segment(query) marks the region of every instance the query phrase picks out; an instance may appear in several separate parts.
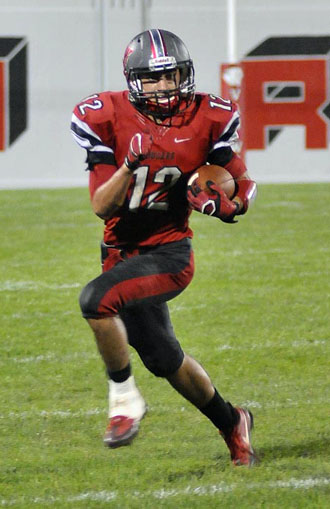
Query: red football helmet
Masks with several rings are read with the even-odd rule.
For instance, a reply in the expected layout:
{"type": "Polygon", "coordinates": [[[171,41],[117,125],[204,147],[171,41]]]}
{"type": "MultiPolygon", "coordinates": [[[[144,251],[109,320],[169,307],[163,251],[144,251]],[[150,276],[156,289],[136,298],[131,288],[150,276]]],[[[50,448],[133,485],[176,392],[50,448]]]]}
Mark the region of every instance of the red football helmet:
{"type": "Polygon", "coordinates": [[[124,73],[127,81],[129,92],[129,98],[135,108],[144,114],[163,120],[186,110],[194,99],[195,88],[193,63],[186,47],[182,40],[171,32],[159,29],[150,29],[134,37],[126,49],[123,61],[124,73]],[[175,89],[147,92],[143,90],[141,79],[150,77],[155,79],[163,74],[179,69],[179,82],[175,89]]]}

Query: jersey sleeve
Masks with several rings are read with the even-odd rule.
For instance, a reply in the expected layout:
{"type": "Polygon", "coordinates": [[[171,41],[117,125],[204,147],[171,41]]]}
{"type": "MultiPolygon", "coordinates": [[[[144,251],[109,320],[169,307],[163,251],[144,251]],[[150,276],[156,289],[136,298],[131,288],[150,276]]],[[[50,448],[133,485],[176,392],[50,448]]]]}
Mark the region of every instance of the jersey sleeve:
{"type": "Polygon", "coordinates": [[[71,132],[78,145],[87,151],[87,160],[89,170],[93,170],[95,164],[107,164],[117,166],[114,154],[114,145],[115,143],[112,126],[114,113],[111,97],[104,94],[96,94],[81,101],[73,110],[71,122],[71,132]]]}
{"type": "Polygon", "coordinates": [[[237,105],[230,100],[224,99],[218,96],[210,95],[207,97],[208,103],[208,116],[212,124],[212,130],[211,128],[212,137],[211,144],[208,156],[208,163],[224,166],[231,160],[234,155],[234,148],[239,140],[238,130],[240,125],[240,117],[237,105]]]}
{"type": "Polygon", "coordinates": [[[95,164],[93,167],[93,171],[90,171],[89,178],[89,186],[90,198],[92,199],[97,188],[99,187],[112,177],[112,175],[116,172],[117,168],[113,165],[103,164],[95,164]]]}

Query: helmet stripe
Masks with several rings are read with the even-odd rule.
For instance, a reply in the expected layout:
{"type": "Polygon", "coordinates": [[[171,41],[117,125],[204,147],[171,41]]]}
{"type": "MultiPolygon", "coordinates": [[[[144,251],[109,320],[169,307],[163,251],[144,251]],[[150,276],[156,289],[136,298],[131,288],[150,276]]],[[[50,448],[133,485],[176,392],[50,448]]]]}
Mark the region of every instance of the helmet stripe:
{"type": "Polygon", "coordinates": [[[158,29],[152,29],[147,32],[149,32],[151,47],[152,57],[155,58],[162,57],[167,55],[166,48],[161,33],[158,29]]]}

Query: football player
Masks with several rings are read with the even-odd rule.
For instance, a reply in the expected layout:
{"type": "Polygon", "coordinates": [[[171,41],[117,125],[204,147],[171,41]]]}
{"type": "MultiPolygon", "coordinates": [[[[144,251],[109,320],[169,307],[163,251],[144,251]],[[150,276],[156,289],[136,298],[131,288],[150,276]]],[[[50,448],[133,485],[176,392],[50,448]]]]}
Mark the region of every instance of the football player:
{"type": "Polygon", "coordinates": [[[169,31],[152,29],[138,35],[128,44],[123,62],[128,91],[98,93],[84,99],[75,107],[72,118],[72,133],[79,145],[87,151],[91,203],[95,214],[105,221],[102,247],[103,272],[85,286],[80,297],[81,309],[94,334],[109,377],[109,421],[104,437],[104,443],[111,448],[129,444],[138,432],[140,423],[147,410],[147,406],[135,382],[130,361],[129,345],[136,349],[144,364],[155,376],[164,377],[185,398],[198,408],[217,428],[227,444],[234,465],[253,465],[255,457],[250,438],[253,421],[252,414],[246,409],[232,406],[221,397],[203,367],[182,349],[171,324],[167,302],[185,289],[193,277],[194,261],[191,243],[192,233],[188,220],[192,209],[206,212],[210,209],[202,206],[211,198],[195,185],[187,188],[188,179],[196,169],[207,162],[225,167],[236,180],[236,194],[230,201],[219,187],[212,185],[216,210],[213,215],[226,222],[236,222],[236,217],[247,212],[255,191],[255,183],[249,178],[244,163],[231,148],[237,137],[239,114],[235,104],[220,97],[195,92],[194,67],[187,49],[181,39],[169,31]]]}

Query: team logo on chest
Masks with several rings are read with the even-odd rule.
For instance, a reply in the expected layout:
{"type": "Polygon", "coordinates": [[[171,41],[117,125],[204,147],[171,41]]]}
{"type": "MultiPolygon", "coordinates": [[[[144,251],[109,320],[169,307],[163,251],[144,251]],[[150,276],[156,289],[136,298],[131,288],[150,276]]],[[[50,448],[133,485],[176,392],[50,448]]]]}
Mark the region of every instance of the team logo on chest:
{"type": "Polygon", "coordinates": [[[173,160],[175,157],[175,153],[173,152],[166,152],[156,151],[152,151],[148,153],[147,158],[150,159],[167,160],[173,160]]]}

